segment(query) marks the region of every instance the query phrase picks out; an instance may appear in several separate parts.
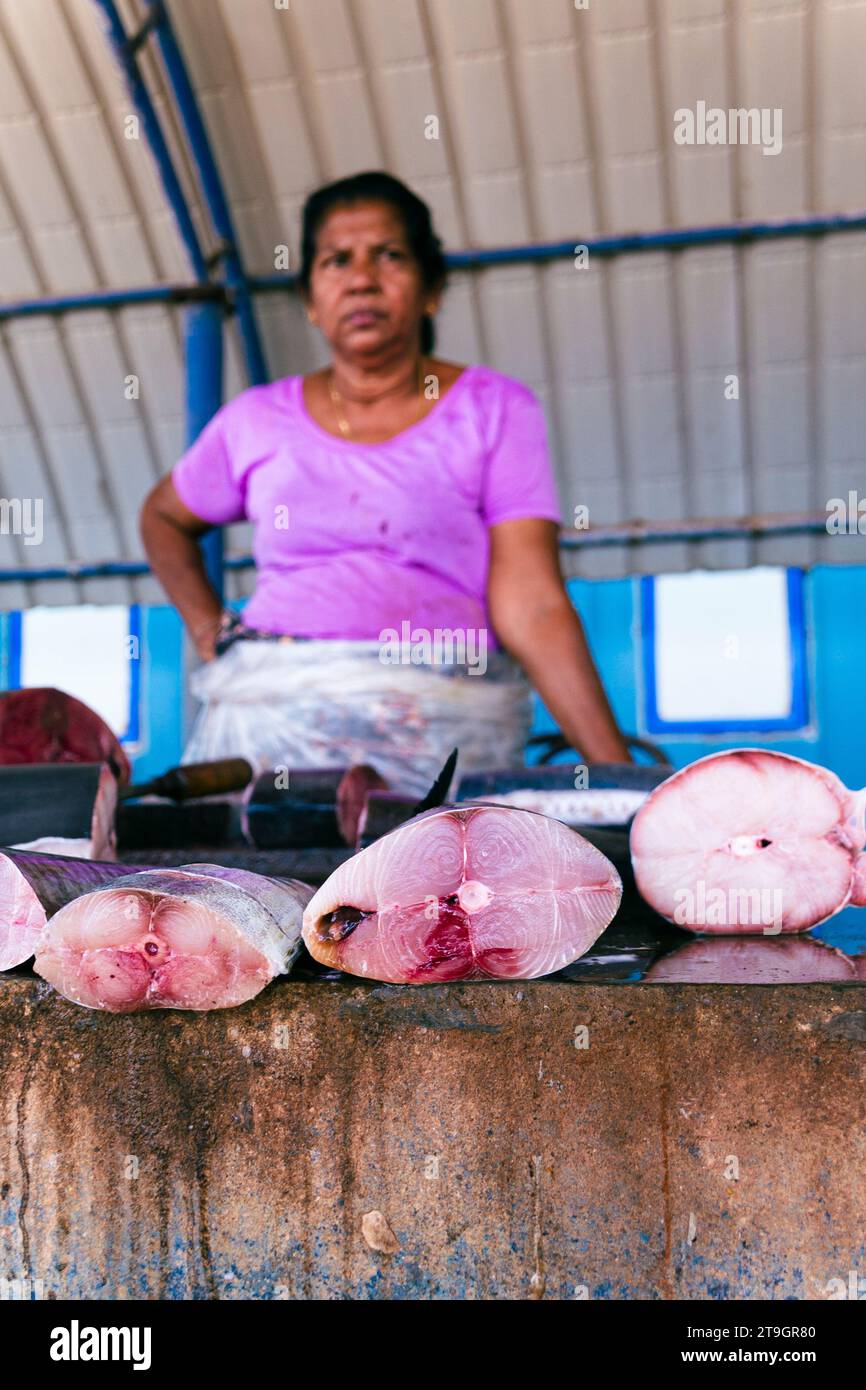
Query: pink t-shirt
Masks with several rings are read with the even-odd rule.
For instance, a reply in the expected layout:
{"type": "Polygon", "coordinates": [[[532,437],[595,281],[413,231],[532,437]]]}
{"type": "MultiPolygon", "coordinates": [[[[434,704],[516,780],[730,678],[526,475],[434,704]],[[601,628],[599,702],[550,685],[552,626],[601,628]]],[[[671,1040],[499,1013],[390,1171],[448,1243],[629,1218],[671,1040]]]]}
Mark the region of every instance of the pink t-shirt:
{"type": "Polygon", "coordinates": [[[300,374],[245,390],[219,410],[173,469],[173,483],[184,505],[206,522],[224,524],[247,519],[253,523],[257,584],[243,614],[246,624],[267,631],[316,637],[378,640],[385,628],[401,633],[404,620],[419,629],[488,629],[488,647],[497,648],[487,620],[485,594],[489,555],[489,527],[510,519],[539,517],[561,522],[541,403],[528,387],[488,367],[470,365],[423,419],[388,441],[367,445],[331,435],[315,422],[304,405],[300,374]]]}

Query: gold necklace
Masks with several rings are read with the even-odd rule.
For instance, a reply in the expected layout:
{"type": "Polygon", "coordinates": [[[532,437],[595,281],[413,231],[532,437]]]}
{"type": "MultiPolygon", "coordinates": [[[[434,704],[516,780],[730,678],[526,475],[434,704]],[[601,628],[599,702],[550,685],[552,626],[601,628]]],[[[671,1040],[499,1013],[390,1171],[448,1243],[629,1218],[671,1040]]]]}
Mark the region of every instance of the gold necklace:
{"type": "MultiPolygon", "coordinates": [[[[339,429],[344,437],[348,438],[351,433],[349,424],[341,408],[342,398],[334,383],[334,368],[331,367],[328,378],[328,389],[337,419],[339,429]]],[[[424,389],[423,356],[419,356],[418,363],[417,384],[419,400],[418,418],[424,405],[424,389]]]]}

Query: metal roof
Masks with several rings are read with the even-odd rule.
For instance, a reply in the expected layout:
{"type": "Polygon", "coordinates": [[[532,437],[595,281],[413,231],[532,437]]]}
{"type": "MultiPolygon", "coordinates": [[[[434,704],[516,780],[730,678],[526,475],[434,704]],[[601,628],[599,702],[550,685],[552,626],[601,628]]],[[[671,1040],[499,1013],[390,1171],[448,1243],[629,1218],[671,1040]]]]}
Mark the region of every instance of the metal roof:
{"type": "MultiPolygon", "coordinates": [[[[172,0],[168,5],[229,199],[246,271],[271,275],[277,246],[286,245],[296,266],[302,200],[318,184],[363,168],[387,167],[428,200],[448,250],[567,240],[743,220],[856,212],[866,207],[866,0],[590,0],[586,9],[566,0],[289,0],[172,0]],[[783,109],[783,148],[770,156],[757,145],[678,145],[673,138],[675,110],[708,106],[783,109]]],[[[570,259],[454,272],[440,318],[438,351],[454,360],[484,361],[529,383],[545,401],[565,517],[586,503],[592,524],[758,513],[824,512],[828,499],[866,486],[866,232],[590,258],[582,269],[570,259]],[[727,375],[739,377],[739,400],[725,399],[727,375]]],[[[193,279],[145,138],[127,138],[132,105],[93,0],[0,0],[0,292],[5,300],[193,279]]],[[[0,323],[0,489],[5,497],[44,497],[43,544],[0,534],[0,568],[142,557],[135,516],[143,494],[184,448],[182,315],[160,304],[0,323]],[[140,381],[140,398],[126,399],[125,378],[140,381]]],[[[569,550],[567,572],[599,575],[676,569],[693,564],[863,562],[864,538],[800,536],[569,550]]],[[[325,349],[292,295],[258,296],[256,312],[272,378],[322,366],[325,349]]],[[[159,54],[146,43],[139,57],[205,250],[215,245],[159,54]]],[[[160,598],[152,578],[0,584],[0,605],[160,598]]],[[[232,319],[227,331],[226,399],[247,385],[232,319]]],[[[136,0],[117,6],[131,34],[148,11],[136,0]]],[[[249,550],[247,528],[231,528],[230,551],[249,550]]],[[[230,579],[237,593],[250,587],[246,572],[230,579]]]]}

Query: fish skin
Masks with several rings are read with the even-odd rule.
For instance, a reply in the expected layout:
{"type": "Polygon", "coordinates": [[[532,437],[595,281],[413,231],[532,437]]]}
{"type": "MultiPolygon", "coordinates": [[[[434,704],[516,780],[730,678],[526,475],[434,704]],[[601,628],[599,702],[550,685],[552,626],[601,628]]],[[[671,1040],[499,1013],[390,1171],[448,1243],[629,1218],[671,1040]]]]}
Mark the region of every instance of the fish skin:
{"type": "Polygon", "coordinates": [[[630,833],[630,848],[638,891],[656,912],[685,929],[709,935],[739,934],[774,935],[807,931],[862,898],[865,793],[852,793],[833,772],[803,759],[768,749],[744,748],[711,754],[679,770],[652,792],[635,816],[630,833]],[[686,915],[689,901],[696,904],[712,890],[720,890],[734,906],[723,923],[686,915]],[[780,895],[781,911],[772,922],[754,921],[739,911],[749,896],[761,892],[780,895]]]}
{"type": "Polygon", "coordinates": [[[122,1013],[155,1008],[209,1009],[234,1006],[255,996],[275,975],[287,973],[301,948],[301,913],[315,890],[297,880],[281,880],[215,865],[204,864],[135,872],[116,879],[74,900],[50,919],[39,940],[33,968],[66,997],[83,1006],[122,1013]]]}
{"type": "Polygon", "coordinates": [[[622,896],[622,879],[607,858],[574,830],[540,813],[484,802],[434,807],[411,818],[339,866],[312,898],[304,913],[303,937],[310,954],[322,963],[349,973],[394,983],[419,984],[461,979],[532,978],[556,971],[581,956],[612,920],[622,896]],[[418,843],[422,826],[430,829],[418,843]]]}
{"type": "Polygon", "coordinates": [[[208,863],[192,863],[180,866],[180,871],[190,874],[200,874],[232,884],[256,899],[272,916],[279,930],[288,941],[290,953],[286,958],[286,963],[279,973],[287,974],[302,947],[301,930],[302,912],[313,896],[315,889],[301,880],[290,878],[276,878],[233,867],[226,867],[208,863]]]}

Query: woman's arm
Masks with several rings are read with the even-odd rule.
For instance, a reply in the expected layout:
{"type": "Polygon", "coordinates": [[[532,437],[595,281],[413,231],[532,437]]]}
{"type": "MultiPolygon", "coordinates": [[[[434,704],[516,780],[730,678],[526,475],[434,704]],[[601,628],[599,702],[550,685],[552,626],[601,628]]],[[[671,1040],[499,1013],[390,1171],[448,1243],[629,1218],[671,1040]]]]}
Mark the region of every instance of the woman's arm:
{"type": "Polygon", "coordinates": [[[222,605],[207,576],[201,551],[196,539],[213,528],[190,511],[179,498],[169,475],[154,487],[145,500],[140,515],[140,532],[151,567],[171,600],[180,613],[199,656],[204,660],[213,659],[215,640],[221,619],[222,605]]]}
{"type": "Polygon", "coordinates": [[[555,522],[534,518],[503,522],[490,528],[491,549],[487,596],[490,618],[498,640],[520,664],[568,741],[590,762],[620,762],[632,760],[604,692],[579,619],[567,595],[560,570],[557,544],[558,528],[555,522]]]}

